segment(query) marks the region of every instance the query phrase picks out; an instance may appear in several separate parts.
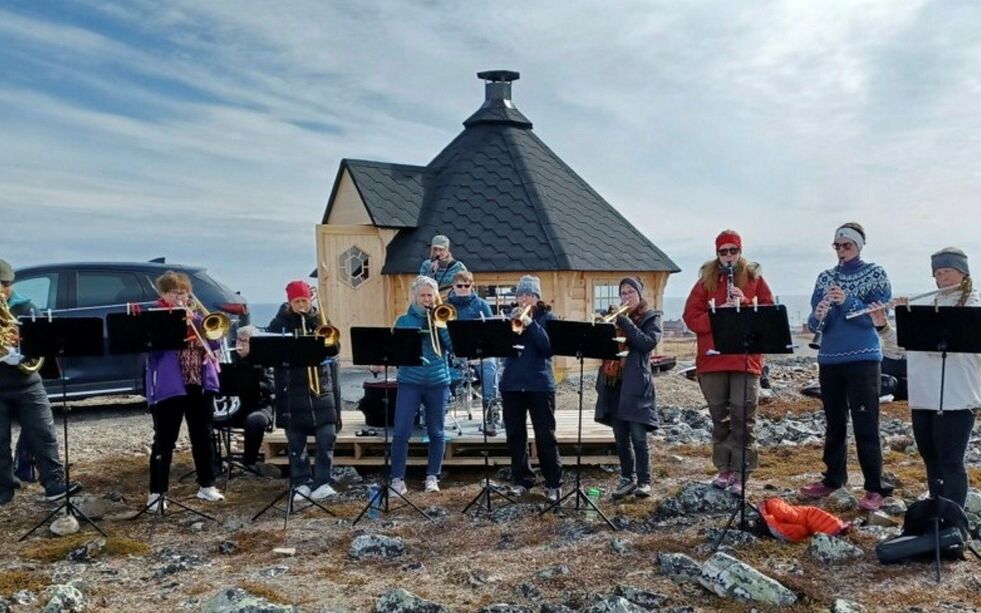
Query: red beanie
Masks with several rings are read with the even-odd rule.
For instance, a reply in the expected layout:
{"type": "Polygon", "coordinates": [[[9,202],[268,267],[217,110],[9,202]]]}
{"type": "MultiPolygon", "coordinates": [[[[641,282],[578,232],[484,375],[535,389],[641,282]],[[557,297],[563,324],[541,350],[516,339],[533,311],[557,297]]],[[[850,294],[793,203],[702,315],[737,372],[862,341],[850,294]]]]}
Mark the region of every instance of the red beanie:
{"type": "Polygon", "coordinates": [[[717,250],[724,244],[733,244],[741,250],[742,250],[742,244],[740,235],[733,230],[724,230],[715,238],[715,246],[717,250]]]}
{"type": "Polygon", "coordinates": [[[303,298],[312,299],[312,291],[309,285],[305,282],[301,280],[295,280],[287,284],[286,291],[288,302],[298,298],[303,298]]]}

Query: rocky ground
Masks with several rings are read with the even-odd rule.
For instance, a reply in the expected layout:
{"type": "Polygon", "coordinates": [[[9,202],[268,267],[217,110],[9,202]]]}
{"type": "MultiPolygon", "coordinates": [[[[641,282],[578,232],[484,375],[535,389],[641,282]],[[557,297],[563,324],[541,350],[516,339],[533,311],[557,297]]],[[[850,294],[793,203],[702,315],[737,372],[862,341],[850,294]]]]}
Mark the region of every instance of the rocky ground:
{"type": "MultiPolygon", "coordinates": [[[[904,403],[884,404],[882,424],[886,469],[898,488],[885,513],[871,515],[857,511],[861,479],[853,452],[850,458],[853,489],[842,489],[823,505],[855,526],[843,537],[792,544],[731,530],[717,553],[712,552],[736,498],[704,484],[713,476],[708,456],[709,420],[696,384],[672,371],[656,380],[663,426],[653,442],[654,498],[614,502],[604,495],[600,506],[618,530],[611,530],[599,517],[573,512],[539,515],[544,499],[534,492],[510,507],[495,499],[492,513],[466,516],[459,511],[481,490],[480,470],[451,468],[442,482],[442,494],[422,494],[420,472],[410,472],[410,499],[432,516],[430,522],[406,508],[352,525],[378,472],[339,470],[341,496],[328,505],[335,517],[311,508],[294,515],[284,531],[281,514],[251,522],[250,517],[283,488],[283,481],[246,476],[231,481],[224,504],[188,503],[218,518],[214,523],[189,514],[125,520],[145,499],[147,448],[152,433],[148,418],[139,407],[121,405],[72,412],[73,476],[86,485],[80,503],[110,536],[105,540],[90,528],[57,538],[45,528],[21,543],[16,539],[43,517],[46,507],[35,484],[18,492],[16,501],[0,510],[0,534],[8,544],[0,565],[0,610],[117,610],[287,611],[410,611],[588,611],[847,610],[975,610],[981,606],[981,572],[977,560],[944,563],[942,584],[936,585],[929,564],[882,566],[875,560],[875,543],[897,532],[905,506],[923,494],[924,472],[913,444],[904,403]]],[[[773,395],[762,407],[758,427],[762,464],[747,489],[751,503],[778,496],[796,504],[795,489],[819,477],[823,423],[819,403],[798,393],[817,373],[811,357],[773,359],[773,395]]],[[[618,476],[614,466],[587,469],[585,483],[612,491],[618,476]]],[[[981,487],[981,436],[977,430],[968,455],[973,487],[981,487]]],[[[562,383],[559,406],[574,407],[578,382],[574,376],[562,383]]],[[[183,441],[173,475],[189,471],[190,459],[183,441]]],[[[679,344],[670,352],[683,361],[692,357],[690,346],[679,344]]],[[[981,523],[981,496],[974,494],[968,505],[981,523]]],[[[181,500],[194,494],[192,483],[173,488],[181,500]]],[[[590,377],[585,382],[587,407],[592,397],[590,377]]]]}

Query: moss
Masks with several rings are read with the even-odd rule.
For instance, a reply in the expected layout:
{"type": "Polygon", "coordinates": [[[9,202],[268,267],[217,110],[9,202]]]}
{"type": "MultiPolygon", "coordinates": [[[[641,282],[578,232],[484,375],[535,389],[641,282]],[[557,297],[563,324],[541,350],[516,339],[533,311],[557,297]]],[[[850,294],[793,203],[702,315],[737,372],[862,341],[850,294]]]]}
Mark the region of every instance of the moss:
{"type": "MultiPolygon", "coordinates": [[[[83,546],[96,539],[89,533],[78,533],[66,537],[46,539],[31,544],[23,548],[19,553],[20,557],[45,562],[52,562],[64,560],[72,550],[83,546]]],[[[133,555],[141,556],[149,553],[150,549],[148,543],[120,536],[110,536],[107,540],[104,550],[94,552],[94,558],[106,555],[120,556],[133,555]]]]}
{"type": "Polygon", "coordinates": [[[274,588],[266,584],[257,582],[247,581],[239,584],[240,588],[255,596],[263,598],[274,604],[286,605],[290,604],[290,601],[280,592],[274,588]]]}
{"type": "Polygon", "coordinates": [[[148,543],[125,537],[111,536],[107,541],[106,550],[110,555],[125,556],[129,555],[142,556],[147,555],[150,551],[150,547],[148,543]]]}
{"type": "Polygon", "coordinates": [[[0,595],[8,596],[20,590],[28,590],[37,592],[44,588],[48,583],[47,578],[43,575],[32,571],[20,570],[7,570],[5,571],[0,571],[0,595]]]}
{"type": "Polygon", "coordinates": [[[268,551],[283,544],[285,536],[281,531],[259,530],[253,531],[241,532],[235,535],[234,540],[239,553],[246,553],[260,551],[268,551]]]}

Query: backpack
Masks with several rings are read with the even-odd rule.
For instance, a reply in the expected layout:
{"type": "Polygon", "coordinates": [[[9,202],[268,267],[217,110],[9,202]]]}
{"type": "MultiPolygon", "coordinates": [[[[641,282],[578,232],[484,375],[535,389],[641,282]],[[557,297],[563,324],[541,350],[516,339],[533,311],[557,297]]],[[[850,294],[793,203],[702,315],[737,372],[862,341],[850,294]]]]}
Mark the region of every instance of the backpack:
{"type": "Polygon", "coordinates": [[[875,547],[877,555],[881,563],[893,563],[924,559],[932,559],[936,550],[937,536],[934,529],[939,530],[940,554],[942,558],[963,560],[966,548],[981,557],[969,544],[970,536],[968,519],[962,507],[949,499],[938,497],[915,502],[907,509],[901,535],[884,541],[875,547]]]}

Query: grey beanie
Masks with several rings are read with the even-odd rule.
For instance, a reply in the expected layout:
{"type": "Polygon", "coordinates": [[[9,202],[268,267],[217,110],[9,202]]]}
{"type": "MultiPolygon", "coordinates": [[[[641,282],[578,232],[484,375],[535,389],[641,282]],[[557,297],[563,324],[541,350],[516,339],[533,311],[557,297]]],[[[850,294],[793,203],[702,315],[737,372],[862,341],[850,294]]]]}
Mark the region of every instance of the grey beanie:
{"type": "Polygon", "coordinates": [[[15,276],[14,270],[12,267],[6,260],[0,259],[0,281],[10,283],[14,282],[15,276]]]}
{"type": "Polygon", "coordinates": [[[515,295],[532,294],[541,299],[542,296],[540,279],[538,277],[530,275],[524,275],[518,282],[515,291],[515,295]]]}
{"type": "Polygon", "coordinates": [[[621,279],[617,287],[621,287],[625,284],[629,285],[634,288],[639,295],[643,296],[644,285],[642,281],[638,278],[634,277],[626,277],[621,279]]]}
{"type": "Polygon", "coordinates": [[[933,273],[940,268],[949,268],[957,270],[965,275],[970,275],[968,263],[968,258],[964,251],[955,247],[947,247],[931,255],[931,264],[933,273]]]}
{"type": "Polygon", "coordinates": [[[431,247],[439,247],[449,249],[450,245],[450,241],[448,237],[444,235],[437,235],[433,237],[431,243],[431,247]]]}

